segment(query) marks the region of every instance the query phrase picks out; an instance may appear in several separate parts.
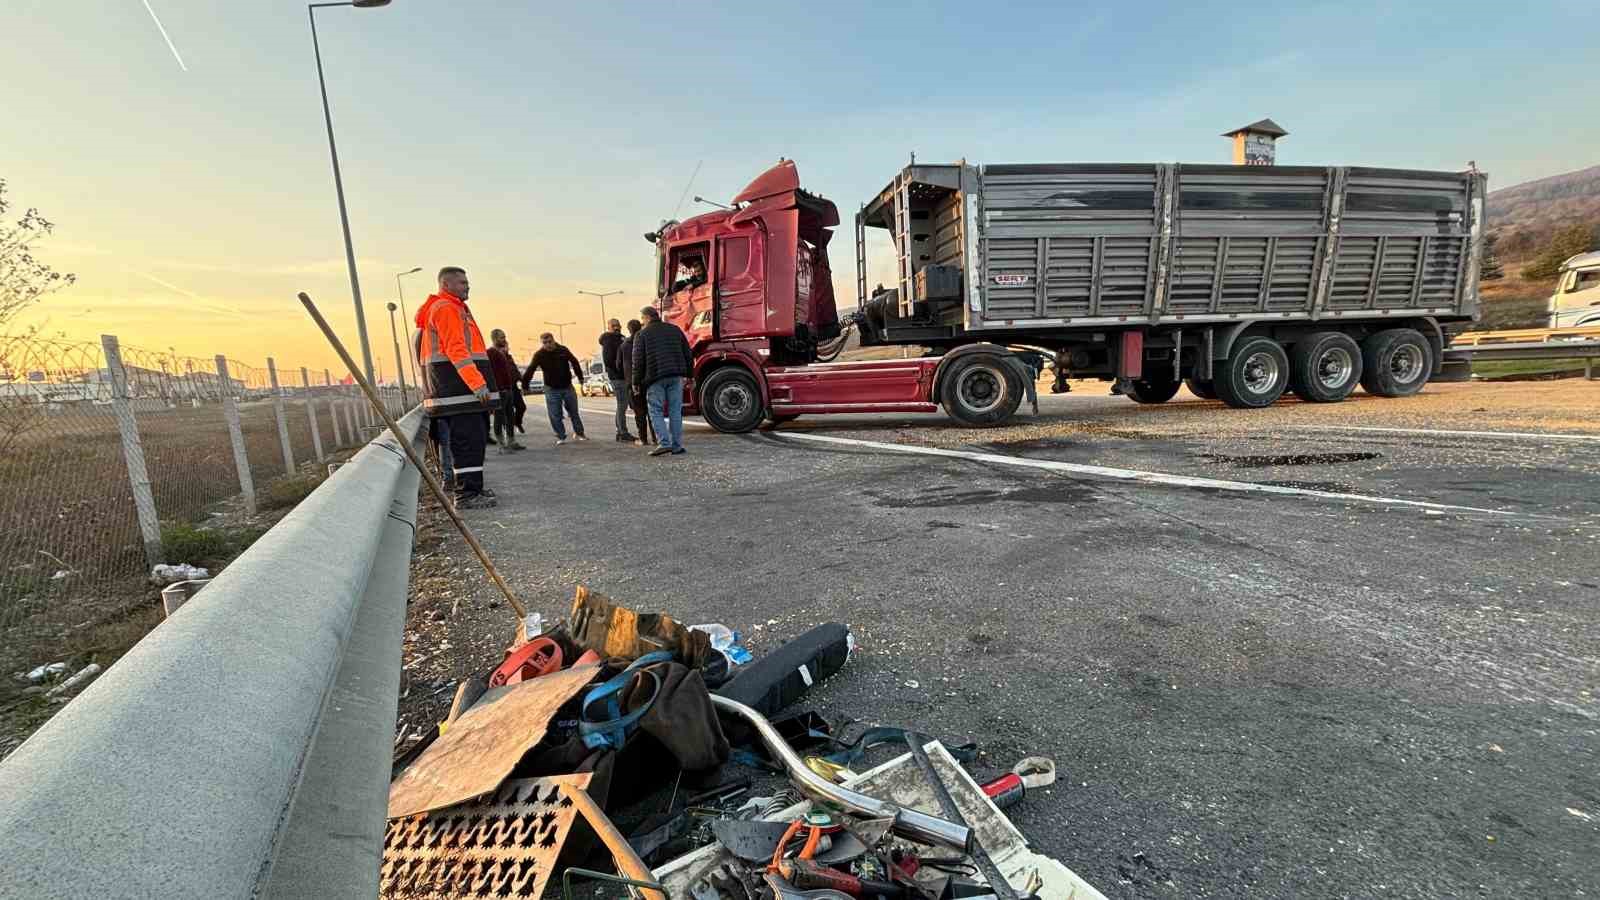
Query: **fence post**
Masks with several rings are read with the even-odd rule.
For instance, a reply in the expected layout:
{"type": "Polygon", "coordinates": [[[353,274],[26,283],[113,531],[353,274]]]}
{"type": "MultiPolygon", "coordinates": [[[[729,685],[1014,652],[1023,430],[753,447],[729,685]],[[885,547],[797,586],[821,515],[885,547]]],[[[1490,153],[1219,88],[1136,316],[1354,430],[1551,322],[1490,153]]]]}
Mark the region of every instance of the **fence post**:
{"type": "Polygon", "coordinates": [[[112,385],[112,399],[147,564],[151,566],[164,562],[159,522],[146,462],[131,403],[126,371],[122,361],[118,339],[112,335],[102,335],[102,344],[112,385]]]}
{"type": "Polygon", "coordinates": [[[222,355],[216,355],[215,362],[221,386],[221,393],[225,416],[229,430],[236,467],[247,514],[252,515],[256,513],[255,492],[243,437],[239,413],[235,400],[226,358],[222,355]]]}
{"type": "Polygon", "coordinates": [[[358,430],[355,416],[356,412],[352,401],[346,398],[342,403],[349,442],[350,446],[359,446],[358,430]]]}
{"type": "Polygon", "coordinates": [[[305,392],[305,400],[316,462],[320,462],[325,458],[321,441],[319,425],[315,413],[314,398],[312,394],[307,367],[301,367],[302,379],[305,392]]]}
{"type": "Polygon", "coordinates": [[[268,356],[267,361],[270,382],[273,393],[274,411],[287,475],[293,477],[297,471],[286,420],[284,407],[274,359],[268,356]]]}

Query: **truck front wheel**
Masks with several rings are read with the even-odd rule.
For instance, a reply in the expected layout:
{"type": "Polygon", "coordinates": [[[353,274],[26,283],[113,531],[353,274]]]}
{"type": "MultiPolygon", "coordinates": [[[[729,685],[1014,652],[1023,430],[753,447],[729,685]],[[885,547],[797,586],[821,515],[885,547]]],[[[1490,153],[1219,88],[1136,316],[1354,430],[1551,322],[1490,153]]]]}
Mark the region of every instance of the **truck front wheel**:
{"type": "Polygon", "coordinates": [[[735,365],[714,371],[704,380],[699,397],[699,408],[704,419],[717,430],[724,433],[744,433],[755,429],[761,422],[765,413],[759,387],[755,379],[745,370],[735,365]]]}
{"type": "Polygon", "coordinates": [[[1005,360],[989,353],[972,353],[955,360],[941,382],[941,400],[948,414],[963,424],[974,427],[987,427],[1001,424],[1012,416],[1020,404],[1025,387],[1011,365],[1005,360]]]}
{"type": "Polygon", "coordinates": [[[1215,371],[1214,384],[1218,397],[1227,405],[1234,408],[1264,408],[1276,401],[1287,387],[1289,378],[1289,365],[1286,353],[1278,343],[1270,338],[1259,336],[1243,339],[1237,344],[1223,366],[1215,371]]]}
{"type": "Polygon", "coordinates": [[[1431,375],[1433,362],[1432,350],[1426,338],[1417,330],[1406,328],[1396,328],[1379,332],[1367,338],[1362,344],[1364,372],[1361,377],[1361,383],[1368,393],[1385,397],[1399,397],[1410,396],[1420,391],[1431,375]]]}

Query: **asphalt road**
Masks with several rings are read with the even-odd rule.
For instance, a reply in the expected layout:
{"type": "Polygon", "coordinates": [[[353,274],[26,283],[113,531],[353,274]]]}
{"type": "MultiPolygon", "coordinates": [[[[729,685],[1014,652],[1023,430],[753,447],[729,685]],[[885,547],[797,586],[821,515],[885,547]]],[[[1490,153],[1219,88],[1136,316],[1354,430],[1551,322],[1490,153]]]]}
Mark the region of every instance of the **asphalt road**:
{"type": "MultiPolygon", "coordinates": [[[[563,614],[579,581],[636,607],[744,630],[759,653],[821,621],[849,622],[862,646],[847,668],[804,701],[825,713],[982,743],[988,775],[1027,754],[1054,757],[1062,781],[1011,812],[1036,842],[1111,897],[1595,896],[1600,886],[1600,437],[1479,436],[1403,413],[1406,401],[1324,419],[1308,405],[1269,418],[1196,401],[1143,410],[1119,397],[1043,397],[1043,416],[999,433],[958,430],[938,415],[800,420],[774,432],[732,437],[689,428],[687,456],[647,459],[639,448],[612,443],[605,399],[585,399],[592,442],[553,447],[535,402],[528,418],[530,452],[489,458],[488,476],[502,503],[469,519],[512,583],[547,617],[563,614]],[[1328,422],[1389,428],[1394,432],[1327,430],[1328,422]]],[[[447,703],[450,683],[495,657],[511,622],[462,553],[437,537],[420,551],[410,649],[414,695],[447,703]],[[435,595],[449,584],[467,584],[446,602],[435,595]]],[[[437,712],[412,700],[402,707],[412,729],[437,712]]],[[[1481,414],[1474,430],[1505,430],[1481,414]]]]}

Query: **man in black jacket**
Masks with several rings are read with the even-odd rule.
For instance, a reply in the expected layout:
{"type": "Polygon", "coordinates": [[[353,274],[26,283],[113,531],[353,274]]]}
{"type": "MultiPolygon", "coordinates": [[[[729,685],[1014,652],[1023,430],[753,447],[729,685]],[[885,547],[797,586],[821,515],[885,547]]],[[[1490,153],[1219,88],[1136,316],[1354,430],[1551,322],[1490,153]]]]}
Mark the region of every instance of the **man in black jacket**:
{"type": "Polygon", "coordinates": [[[534,355],[521,380],[522,389],[526,391],[536,369],[542,372],[547,413],[558,445],[565,444],[567,439],[562,413],[564,408],[571,420],[576,439],[581,442],[587,440],[579,410],[577,395],[572,383],[572,375],[576,375],[580,385],[585,381],[582,366],[569,349],[556,342],[553,334],[546,332],[540,336],[541,347],[534,355]]]}
{"type": "Polygon", "coordinates": [[[659,439],[658,446],[650,452],[651,456],[686,453],[682,445],[682,403],[685,378],[692,372],[691,349],[682,331],[672,324],[661,320],[659,313],[654,307],[644,307],[641,312],[645,325],[632,341],[632,390],[647,397],[651,421],[659,439]]]}
{"type": "Polygon", "coordinates": [[[629,406],[629,393],[619,357],[621,347],[624,342],[621,323],[618,319],[610,319],[606,331],[599,339],[604,367],[616,404],[615,419],[616,441],[630,443],[636,438],[627,431],[627,413],[629,406]]]}
{"type": "Polygon", "coordinates": [[[628,337],[623,340],[618,351],[618,360],[622,375],[622,384],[619,395],[626,397],[633,412],[638,434],[634,441],[636,445],[642,446],[654,443],[654,437],[649,421],[647,409],[643,394],[632,391],[632,348],[634,339],[642,327],[640,320],[634,319],[627,323],[628,337]]]}

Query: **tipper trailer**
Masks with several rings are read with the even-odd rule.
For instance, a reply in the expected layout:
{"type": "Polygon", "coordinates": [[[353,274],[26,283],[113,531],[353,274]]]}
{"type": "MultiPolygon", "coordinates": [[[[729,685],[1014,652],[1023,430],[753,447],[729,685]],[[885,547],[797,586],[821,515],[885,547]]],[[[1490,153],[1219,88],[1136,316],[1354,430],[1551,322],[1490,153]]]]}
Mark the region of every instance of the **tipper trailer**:
{"type": "Polygon", "coordinates": [[[721,431],[738,432],[805,414],[945,411],[965,425],[988,426],[1005,423],[1032,392],[1046,358],[1065,376],[1113,379],[1137,403],[1165,403],[1186,382],[1194,393],[1240,408],[1264,408],[1288,390],[1313,403],[1344,400],[1358,385],[1381,397],[1411,395],[1440,370],[1450,327],[1478,318],[1477,280],[1486,180],[1482,173],[1357,168],[1143,164],[909,165],[857,213],[855,225],[857,310],[841,319],[836,310],[828,248],[840,215],[832,202],[801,189],[794,163],[783,160],[747,186],[729,208],[670,223],[647,235],[657,248],[658,296],[664,317],[684,330],[696,353],[688,405],[721,431]],[[867,292],[866,229],[886,228],[896,253],[895,285],[867,292]],[[916,346],[927,354],[909,359],[833,362],[854,327],[863,346],[916,346]]]}

